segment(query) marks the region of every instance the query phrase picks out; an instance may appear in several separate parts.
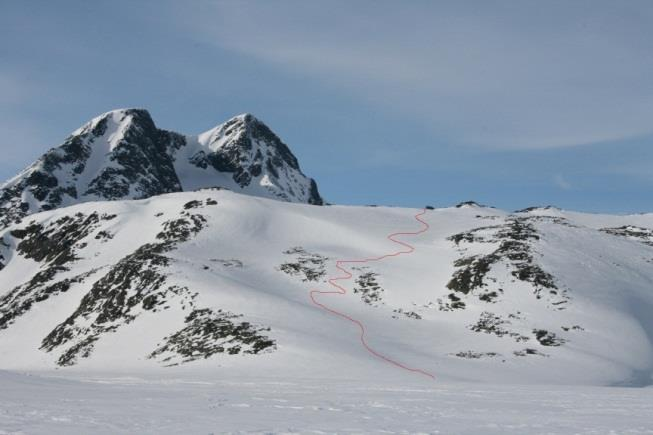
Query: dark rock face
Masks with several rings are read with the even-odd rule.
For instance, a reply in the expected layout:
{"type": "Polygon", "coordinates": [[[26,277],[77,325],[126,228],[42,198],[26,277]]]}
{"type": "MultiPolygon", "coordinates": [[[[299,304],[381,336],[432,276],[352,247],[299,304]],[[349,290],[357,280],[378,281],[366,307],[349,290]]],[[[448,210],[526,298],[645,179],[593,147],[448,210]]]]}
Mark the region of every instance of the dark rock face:
{"type": "Polygon", "coordinates": [[[26,257],[39,262],[45,261],[52,265],[61,266],[76,259],[75,248],[79,241],[90,234],[100,220],[111,220],[110,216],[106,215],[100,216],[96,213],[86,215],[79,213],[73,216],[64,216],[45,228],[40,224],[33,223],[22,229],[13,230],[10,234],[15,238],[21,240],[17,247],[16,251],[26,257]]]}
{"type": "Polygon", "coordinates": [[[83,240],[95,231],[101,222],[114,219],[116,215],[110,215],[94,213],[87,215],[78,213],[72,216],[65,216],[45,226],[40,224],[33,223],[25,227],[11,231],[10,235],[17,240],[16,253],[30,259],[43,263],[41,269],[27,281],[11,290],[0,298],[0,329],[5,329],[18,317],[28,311],[36,304],[58,294],[68,291],[73,284],[81,282],[88,276],[93,275],[94,271],[63,279],[59,275],[69,270],[69,264],[78,259],[77,251],[85,246],[83,240]]]}
{"type": "Polygon", "coordinates": [[[92,121],[74,133],[60,147],[51,149],[15,179],[0,188],[0,228],[19,221],[25,216],[36,212],[58,208],[70,204],[91,200],[140,199],[163,193],[181,191],[181,186],[174,169],[171,151],[180,148],[186,142],[183,136],[157,129],[146,110],[130,109],[108,113],[92,121]],[[104,136],[110,133],[109,128],[120,130],[121,138],[112,150],[103,149],[108,139],[104,136]],[[106,163],[96,168],[89,167],[95,147],[100,159],[106,159],[106,163]],[[25,202],[25,197],[34,199],[25,202]]]}
{"type": "Polygon", "coordinates": [[[14,289],[0,299],[0,329],[5,329],[15,321],[20,316],[32,308],[35,304],[46,300],[61,293],[65,293],[75,284],[81,283],[88,277],[97,271],[93,270],[73,277],[61,279],[57,279],[55,275],[66,270],[63,268],[52,267],[40,272],[35,275],[26,283],[14,289]]]}
{"type": "Polygon", "coordinates": [[[295,262],[287,262],[280,265],[279,270],[291,276],[299,276],[305,282],[315,282],[322,281],[326,275],[326,262],[328,258],[316,253],[307,252],[303,247],[294,247],[282,252],[286,255],[295,256],[295,262]]]}
{"type": "MultiPolygon", "coordinates": [[[[533,218],[516,217],[508,219],[507,224],[484,227],[480,227],[470,231],[453,235],[448,238],[458,246],[464,243],[498,243],[498,247],[492,252],[486,255],[464,256],[456,260],[454,264],[456,271],[447,286],[452,291],[463,295],[476,294],[481,301],[488,302],[494,302],[500,294],[495,291],[485,291],[488,286],[488,275],[494,266],[500,263],[506,263],[511,269],[511,275],[521,281],[529,283],[533,288],[534,295],[539,299],[546,295],[556,309],[564,309],[563,305],[569,301],[565,291],[558,288],[552,275],[543,270],[535,261],[531,244],[530,242],[539,240],[539,235],[531,221],[545,219],[541,217],[533,218]]],[[[565,225],[564,221],[554,218],[552,222],[565,225]]],[[[461,297],[453,295],[452,301],[457,303],[461,297]]],[[[457,304],[456,308],[464,308],[464,305],[457,304]]]]}
{"type": "Polygon", "coordinates": [[[530,348],[525,348],[525,349],[517,351],[512,352],[515,356],[522,357],[532,355],[536,355],[544,357],[548,357],[548,355],[541,352],[536,349],[530,348]]]}
{"type": "Polygon", "coordinates": [[[461,202],[454,206],[457,208],[461,208],[466,206],[469,207],[485,207],[474,201],[463,201],[465,202],[461,202]]]}
{"type": "Polygon", "coordinates": [[[299,165],[297,160],[286,145],[265,125],[249,114],[234,118],[223,125],[222,131],[225,136],[234,137],[218,150],[207,156],[207,160],[219,171],[233,173],[234,180],[243,187],[248,184],[252,176],[256,177],[261,174],[264,165],[272,175],[278,178],[279,174],[276,169],[286,166],[299,171],[299,165]],[[262,142],[268,145],[265,155],[255,146],[253,142],[262,142]]]}
{"type": "Polygon", "coordinates": [[[186,202],[182,207],[179,214],[160,224],[160,230],[152,242],[142,245],[114,264],[88,269],[74,276],[70,272],[74,264],[86,259],[89,252],[84,250],[92,239],[110,243],[114,235],[107,230],[110,225],[116,231],[114,214],[84,213],[69,214],[47,223],[32,222],[14,229],[0,239],[0,256],[14,245],[12,255],[17,255],[40,263],[40,267],[34,275],[0,297],[0,330],[10,327],[17,319],[42,302],[83,285],[88,289],[73,312],[43,338],[40,348],[47,352],[59,351],[57,364],[61,366],[73,365],[92,355],[95,344],[106,335],[135,320],[144,313],[155,313],[176,306],[193,311],[186,319],[186,327],[165,339],[148,357],[159,359],[168,366],[209,357],[217,353],[236,354],[254,354],[275,349],[275,342],[264,334],[269,328],[255,326],[241,319],[242,315],[197,306],[197,295],[187,287],[169,284],[167,267],[172,263],[169,253],[177,249],[178,245],[194,238],[207,224],[206,218],[197,211],[206,207],[215,207],[219,203],[211,198],[186,202]]]}
{"type": "Polygon", "coordinates": [[[469,327],[472,331],[495,335],[499,337],[508,336],[512,338],[517,342],[528,341],[530,338],[517,332],[511,331],[506,327],[512,324],[509,320],[506,320],[495,314],[490,312],[484,311],[481,314],[477,322],[469,327]]]}
{"type": "Polygon", "coordinates": [[[464,207],[473,208],[496,208],[491,206],[490,206],[478,203],[478,202],[470,200],[471,201],[464,201],[459,203],[455,205],[455,208],[466,208],[464,207]]]}
{"type": "Polygon", "coordinates": [[[145,198],[165,193],[182,191],[181,185],[174,168],[174,163],[169,151],[178,149],[186,144],[184,137],[178,134],[160,130],[156,128],[148,112],[141,110],[127,110],[125,116],[132,116],[132,122],[124,133],[123,138],[112,152],[109,160],[116,165],[102,168],[100,173],[91,181],[85,195],[94,195],[104,199],[112,200],[125,198],[130,196],[130,191],[134,191],[133,199],[145,198]]]}
{"type": "MultiPolygon", "coordinates": [[[[537,225],[541,222],[569,227],[574,227],[563,218],[552,216],[513,216],[506,218],[504,223],[476,228],[465,232],[452,235],[448,238],[458,249],[461,257],[454,261],[455,272],[446,287],[452,291],[448,296],[448,301],[438,300],[440,311],[449,311],[468,308],[463,299],[469,303],[494,304],[504,297],[504,287],[507,283],[501,276],[509,271],[511,283],[520,281],[530,287],[535,298],[547,302],[547,308],[557,311],[563,310],[570,301],[568,290],[559,284],[552,275],[545,271],[537,262],[536,242],[541,238],[537,225]],[[489,253],[473,255],[466,254],[471,244],[491,244],[495,245],[489,253]]],[[[550,331],[525,325],[525,315],[519,311],[503,316],[484,309],[475,323],[467,326],[471,331],[491,335],[505,339],[511,339],[518,343],[536,341],[541,346],[553,347],[563,345],[567,340],[550,331]]],[[[549,356],[536,349],[528,348],[514,351],[513,355],[518,357],[534,355],[549,356]]],[[[454,355],[463,358],[478,359],[488,356],[481,352],[465,351],[454,355]]],[[[563,331],[568,332],[571,327],[562,327],[563,331]]],[[[582,329],[579,325],[577,331],[582,329]]]]}
{"type": "Polygon", "coordinates": [[[460,358],[471,359],[494,358],[502,355],[495,352],[480,352],[474,351],[468,350],[470,351],[464,351],[458,352],[453,355],[460,358]]]}
{"type": "Polygon", "coordinates": [[[276,348],[275,342],[263,334],[271,329],[254,326],[250,322],[238,321],[242,316],[220,310],[215,311],[207,308],[194,310],[185,318],[185,327],[166,338],[147,358],[160,358],[162,363],[170,366],[208,358],[213,355],[223,353],[234,355],[242,353],[247,354],[255,354],[276,348]]]}
{"type": "Polygon", "coordinates": [[[312,178],[310,181],[310,191],[309,204],[316,205],[324,205],[324,202],[320,195],[318,191],[317,184],[312,178]]]}
{"type": "Polygon", "coordinates": [[[210,133],[208,140],[208,147],[215,150],[209,153],[201,151],[190,157],[190,163],[202,169],[212,166],[216,171],[231,173],[234,182],[242,188],[249,186],[256,178],[265,175],[272,180],[277,188],[272,191],[275,196],[281,199],[288,200],[299,197],[304,198],[307,203],[317,205],[323,205],[323,201],[318,191],[315,181],[311,179],[304,181],[299,178],[306,178],[302,173],[297,160],[286,144],[263,123],[250,114],[246,114],[231,119],[210,133]]]}
{"type": "Polygon", "coordinates": [[[3,250],[8,250],[11,246],[5,242],[4,238],[0,237],[0,271],[4,268],[6,263],[5,264],[6,259],[4,253],[3,255],[3,250]]]}
{"type": "Polygon", "coordinates": [[[535,211],[537,211],[558,210],[558,208],[552,205],[549,205],[545,206],[533,206],[518,210],[517,210],[513,213],[529,213],[535,211]]]}
{"type": "Polygon", "coordinates": [[[88,357],[91,353],[94,343],[104,334],[133,321],[141,310],[156,311],[159,305],[168,303],[171,299],[178,298],[190,304],[195,296],[188,288],[166,285],[166,276],[161,269],[169,265],[170,259],[164,254],[175,249],[177,244],[188,240],[202,229],[206,221],[202,215],[183,212],[181,218],[164,222],[163,229],[157,236],[158,242],[144,245],[125,257],[112,267],[106,275],[94,283],[90,291],[84,296],[75,312],[43,339],[41,348],[49,352],[70,342],[74,343],[60,356],[58,365],[74,365],[79,357],[88,357]]]}
{"type": "MultiPolygon", "coordinates": [[[[188,146],[187,138],[180,134],[158,129],[147,111],[140,109],[126,109],[107,113],[91,121],[68,137],[61,146],[50,150],[18,176],[0,187],[0,229],[17,222],[29,214],[92,200],[142,199],[161,194],[182,191],[183,187],[175,166],[181,150],[188,146]]],[[[322,205],[323,201],[313,180],[304,176],[295,157],[287,146],[264,124],[251,115],[243,115],[232,119],[215,130],[221,141],[220,146],[213,150],[199,151],[189,159],[190,164],[201,170],[214,169],[217,173],[229,173],[237,185],[247,192],[250,186],[266,177],[262,192],[267,189],[271,198],[322,205]]]]}
{"type": "Polygon", "coordinates": [[[538,342],[543,346],[560,346],[565,343],[564,339],[557,337],[555,333],[546,330],[540,329],[536,329],[532,331],[535,335],[538,342]]]}
{"type": "Polygon", "coordinates": [[[361,272],[355,280],[355,285],[352,291],[356,294],[360,294],[361,300],[368,305],[376,306],[382,303],[384,289],[381,286],[378,281],[378,274],[372,271],[368,271],[361,269],[354,269],[361,272]]]}
{"type": "Polygon", "coordinates": [[[653,229],[639,227],[631,225],[626,225],[628,226],[624,226],[613,228],[603,228],[599,230],[603,232],[609,234],[626,238],[631,240],[640,242],[653,247],[653,229]]]}

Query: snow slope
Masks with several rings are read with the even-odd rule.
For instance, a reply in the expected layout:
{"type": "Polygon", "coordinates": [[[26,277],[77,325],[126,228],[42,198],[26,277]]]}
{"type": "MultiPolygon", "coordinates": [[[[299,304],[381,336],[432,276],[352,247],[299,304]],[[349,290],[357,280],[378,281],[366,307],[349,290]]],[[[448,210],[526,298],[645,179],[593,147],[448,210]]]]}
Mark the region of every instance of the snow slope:
{"type": "MultiPolygon", "coordinates": [[[[191,376],[236,379],[257,376],[268,379],[389,380],[435,384],[427,377],[408,372],[370,355],[361,345],[356,326],[312,304],[310,290],[330,290],[326,278],[341,274],[334,268],[335,260],[365,258],[398,250],[385,236],[396,231],[417,231],[421,226],[413,217],[421,210],[383,207],[313,206],[244,195],[225,190],[207,190],[173,193],[136,201],[91,202],[36,214],[0,232],[4,268],[0,269],[0,369],[52,372],[65,375],[140,374],[162,378],[191,376]]],[[[609,216],[540,209],[516,214],[474,205],[430,210],[422,217],[430,228],[420,235],[399,237],[414,246],[415,252],[351,268],[352,280],[338,282],[349,291],[343,295],[320,295],[321,302],[364,323],[370,347],[389,358],[434,374],[438,383],[459,382],[610,385],[651,385],[653,370],[653,250],[646,231],[653,228],[653,215],[609,216]]]]}

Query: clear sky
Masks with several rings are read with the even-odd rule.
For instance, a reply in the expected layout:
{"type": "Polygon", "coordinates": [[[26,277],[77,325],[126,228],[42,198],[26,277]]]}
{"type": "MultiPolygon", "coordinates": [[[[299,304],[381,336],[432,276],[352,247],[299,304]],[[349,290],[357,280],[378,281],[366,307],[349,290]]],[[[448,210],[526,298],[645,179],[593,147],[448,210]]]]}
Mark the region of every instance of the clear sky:
{"type": "Polygon", "coordinates": [[[653,211],[653,1],[552,0],[478,1],[149,1],[0,1],[0,179],[9,178],[90,118],[114,108],[147,107],[158,126],[188,134],[201,132],[237,114],[249,111],[265,122],[294,150],[306,175],[314,177],[327,201],[346,204],[447,205],[469,199],[506,209],[552,204],[568,209],[622,213],[653,211]]]}

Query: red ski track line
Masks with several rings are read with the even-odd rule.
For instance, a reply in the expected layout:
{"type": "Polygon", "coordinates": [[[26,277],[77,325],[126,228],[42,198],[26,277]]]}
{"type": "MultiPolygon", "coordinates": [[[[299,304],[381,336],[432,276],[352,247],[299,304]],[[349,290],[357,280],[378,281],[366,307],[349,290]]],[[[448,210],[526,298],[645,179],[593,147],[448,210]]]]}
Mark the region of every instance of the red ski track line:
{"type": "Polygon", "coordinates": [[[328,283],[337,289],[333,291],[310,290],[310,297],[313,304],[335,315],[345,319],[357,325],[360,331],[360,340],[363,347],[372,355],[388,363],[405,370],[415,373],[423,375],[435,380],[435,376],[427,371],[417,368],[413,368],[392,359],[374,350],[368,343],[366,339],[366,329],[362,322],[348,315],[330,308],[316,300],[316,295],[332,295],[334,294],[343,295],[347,293],[345,288],[336,283],[336,281],[352,279],[352,274],[346,269],[342,265],[346,263],[363,263],[379,261],[391,257],[395,257],[405,254],[409,254],[415,251],[415,248],[407,243],[395,239],[396,236],[417,235],[425,232],[431,227],[419,217],[427,213],[425,209],[414,216],[415,220],[421,223],[423,227],[419,230],[414,232],[398,232],[388,235],[387,239],[406,248],[406,250],[402,250],[380,256],[354,260],[337,260],[335,267],[345,274],[328,279],[328,283]]]}

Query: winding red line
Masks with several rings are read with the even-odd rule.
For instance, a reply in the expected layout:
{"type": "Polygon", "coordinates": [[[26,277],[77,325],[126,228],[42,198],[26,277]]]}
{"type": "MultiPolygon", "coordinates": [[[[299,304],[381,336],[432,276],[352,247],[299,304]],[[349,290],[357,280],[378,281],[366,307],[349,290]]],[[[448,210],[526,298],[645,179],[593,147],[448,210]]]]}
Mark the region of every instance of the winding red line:
{"type": "Polygon", "coordinates": [[[335,282],[352,278],[352,274],[346,269],[342,265],[346,263],[363,263],[379,261],[384,259],[414,252],[415,248],[407,243],[395,239],[396,236],[413,235],[417,235],[425,232],[431,227],[419,217],[427,213],[425,209],[413,217],[423,225],[420,230],[412,232],[398,232],[388,235],[387,239],[404,247],[407,250],[402,250],[380,256],[354,260],[337,260],[335,267],[344,274],[329,279],[328,283],[337,289],[332,291],[328,291],[310,290],[310,297],[313,303],[323,309],[331,313],[347,320],[357,325],[360,331],[360,340],[362,345],[369,353],[378,358],[399,368],[435,379],[434,375],[424,370],[407,366],[376,351],[367,343],[366,336],[366,330],[362,322],[343,313],[335,310],[317,301],[315,296],[320,294],[324,295],[335,294],[343,295],[347,293],[345,288],[335,282]]]}

